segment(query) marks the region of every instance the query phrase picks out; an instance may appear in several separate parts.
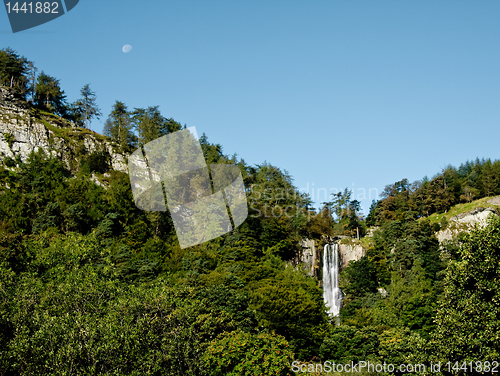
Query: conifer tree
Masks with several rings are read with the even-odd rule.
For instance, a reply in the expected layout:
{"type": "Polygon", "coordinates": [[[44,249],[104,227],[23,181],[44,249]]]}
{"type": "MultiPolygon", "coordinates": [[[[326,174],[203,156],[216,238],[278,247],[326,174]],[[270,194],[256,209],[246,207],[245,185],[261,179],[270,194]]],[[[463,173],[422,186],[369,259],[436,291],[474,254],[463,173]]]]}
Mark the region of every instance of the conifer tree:
{"type": "Polygon", "coordinates": [[[124,150],[128,150],[136,146],[136,137],[132,131],[132,123],[129,111],[124,103],[120,101],[116,101],[109,116],[104,125],[104,134],[110,137],[119,143],[123,151],[124,150]]]}
{"type": "Polygon", "coordinates": [[[14,89],[24,96],[28,90],[28,80],[25,75],[28,73],[28,61],[25,57],[19,56],[13,49],[7,48],[0,51],[0,84],[14,89]]]}
{"type": "Polygon", "coordinates": [[[77,112],[80,116],[79,123],[85,128],[89,129],[91,121],[94,117],[98,119],[102,114],[96,102],[96,94],[90,89],[90,85],[86,84],[81,90],[81,98],[75,102],[75,108],[77,112]]]}
{"type": "Polygon", "coordinates": [[[43,107],[55,112],[61,115],[64,115],[66,111],[65,101],[66,97],[64,91],[60,87],[59,80],[53,77],[46,74],[42,71],[38,77],[35,85],[36,99],[37,104],[39,107],[43,107]]]}

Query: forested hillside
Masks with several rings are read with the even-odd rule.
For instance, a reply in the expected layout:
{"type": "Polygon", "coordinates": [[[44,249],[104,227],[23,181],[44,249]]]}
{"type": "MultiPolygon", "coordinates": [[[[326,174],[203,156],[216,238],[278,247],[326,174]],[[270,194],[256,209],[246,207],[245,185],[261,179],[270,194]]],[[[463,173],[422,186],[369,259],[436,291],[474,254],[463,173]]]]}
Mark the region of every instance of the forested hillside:
{"type": "MultiPolygon", "coordinates": [[[[292,375],[296,370],[291,365],[330,362],[421,363],[452,362],[448,373],[473,373],[463,369],[464,362],[491,373],[493,361],[499,361],[500,305],[500,218],[492,217],[488,226],[465,233],[450,242],[439,244],[435,233],[449,224],[428,221],[428,215],[445,212],[458,203],[500,194],[500,161],[479,160],[448,168],[434,177],[410,184],[406,179],[386,187],[381,200],[374,203],[366,219],[359,215],[360,206],[348,189],[335,195],[317,211],[307,195],[299,192],[288,172],[270,164],[251,166],[235,156],[225,155],[222,147],[204,135],[199,139],[207,163],[238,165],[244,179],[249,209],[248,219],[232,232],[197,246],[180,249],[169,212],[140,211],[134,204],[128,173],[113,170],[106,149],[93,154],[84,147],[76,150],[70,165],[40,148],[25,160],[1,157],[0,173],[0,375],[72,375],[95,374],[126,375],[292,375]],[[380,227],[371,238],[365,237],[366,256],[345,266],[339,278],[344,295],[339,325],[327,315],[320,282],[301,267],[301,239],[314,239],[320,248],[336,235],[351,237],[363,236],[371,225],[380,227]]],[[[87,84],[79,101],[68,104],[56,78],[43,74],[32,80],[34,65],[10,49],[0,51],[0,84],[17,99],[11,106],[23,106],[34,113],[50,114],[55,121],[48,125],[62,134],[73,129],[87,129],[92,119],[101,114],[95,95],[87,84]]],[[[184,128],[179,121],[163,116],[155,103],[147,108],[131,108],[117,100],[105,123],[105,136],[99,136],[127,155],[142,144],[184,128]]]]}

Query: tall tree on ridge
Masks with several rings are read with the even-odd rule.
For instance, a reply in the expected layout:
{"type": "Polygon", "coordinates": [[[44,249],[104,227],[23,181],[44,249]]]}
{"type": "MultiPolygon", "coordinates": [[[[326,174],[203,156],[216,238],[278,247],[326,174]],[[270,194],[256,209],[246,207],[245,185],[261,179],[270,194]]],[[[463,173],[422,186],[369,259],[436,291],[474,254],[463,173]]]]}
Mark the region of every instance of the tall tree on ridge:
{"type": "Polygon", "coordinates": [[[89,129],[91,121],[94,117],[98,119],[102,114],[96,102],[96,94],[90,88],[90,83],[83,86],[80,92],[81,94],[81,98],[75,102],[75,105],[77,113],[81,114],[81,120],[80,122],[83,127],[89,129]]]}
{"type": "Polygon", "coordinates": [[[169,133],[167,125],[167,119],[163,116],[161,114],[159,110],[159,106],[144,108],[137,108],[131,113],[135,128],[138,134],[138,141],[141,146],[155,139],[163,136],[169,133]]]}
{"type": "Polygon", "coordinates": [[[36,101],[38,106],[43,107],[56,112],[60,115],[64,115],[66,111],[65,101],[66,97],[64,91],[60,87],[59,80],[53,77],[46,74],[42,71],[38,77],[36,83],[35,87],[36,97],[36,101]]]}
{"type": "Polygon", "coordinates": [[[109,116],[104,125],[104,134],[110,137],[119,143],[123,151],[128,150],[135,146],[137,137],[132,132],[132,122],[126,105],[120,101],[116,101],[109,116]]]}
{"type": "Polygon", "coordinates": [[[14,50],[7,48],[0,51],[0,84],[15,89],[20,95],[25,95],[28,89],[28,80],[25,75],[28,73],[28,61],[25,57],[19,56],[14,50]]]}
{"type": "Polygon", "coordinates": [[[31,104],[33,105],[35,100],[36,94],[35,95],[36,77],[36,73],[38,70],[34,65],[34,64],[31,60],[28,64],[29,68],[29,82],[30,80],[29,86],[29,90],[31,94],[31,104]]]}

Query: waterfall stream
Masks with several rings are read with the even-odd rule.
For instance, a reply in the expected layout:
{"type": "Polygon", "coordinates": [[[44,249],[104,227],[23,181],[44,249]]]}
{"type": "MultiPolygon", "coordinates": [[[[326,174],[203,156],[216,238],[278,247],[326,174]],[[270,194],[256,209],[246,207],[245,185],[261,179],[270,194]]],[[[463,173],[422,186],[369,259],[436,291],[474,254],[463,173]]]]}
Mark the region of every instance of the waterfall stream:
{"type": "Polygon", "coordinates": [[[323,257],[323,273],[322,277],[323,287],[323,297],[328,309],[328,314],[333,317],[338,317],[341,306],[342,296],[342,292],[339,286],[339,274],[340,268],[338,244],[326,244],[324,248],[323,257]]]}

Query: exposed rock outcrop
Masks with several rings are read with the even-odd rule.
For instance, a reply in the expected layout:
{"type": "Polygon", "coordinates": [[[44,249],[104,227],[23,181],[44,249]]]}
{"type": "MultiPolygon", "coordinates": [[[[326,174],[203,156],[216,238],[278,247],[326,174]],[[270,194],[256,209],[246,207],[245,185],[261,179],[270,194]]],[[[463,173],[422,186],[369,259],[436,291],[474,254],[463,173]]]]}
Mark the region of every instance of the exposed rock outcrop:
{"type": "Polygon", "coordinates": [[[450,223],[447,228],[436,233],[437,238],[440,243],[446,240],[452,240],[455,236],[464,231],[468,231],[473,228],[476,224],[480,227],[484,227],[487,223],[487,218],[491,215],[498,215],[497,210],[491,207],[478,207],[467,213],[463,213],[453,217],[450,219],[450,223]]]}
{"type": "Polygon", "coordinates": [[[380,227],[379,226],[375,226],[370,228],[367,230],[366,236],[368,237],[372,237],[374,236],[374,232],[380,230],[380,227]]]}
{"type": "Polygon", "coordinates": [[[303,239],[301,243],[302,251],[300,256],[300,260],[306,270],[308,275],[317,277],[317,272],[318,268],[319,260],[316,250],[315,241],[311,239],[303,239]]]}
{"type": "Polygon", "coordinates": [[[347,267],[350,261],[356,261],[365,255],[365,251],[360,244],[345,244],[339,243],[339,252],[341,257],[342,267],[343,268],[347,267]]]}
{"type": "MultiPolygon", "coordinates": [[[[299,254],[294,263],[296,265],[301,265],[307,271],[308,275],[321,279],[320,270],[323,260],[323,247],[320,247],[313,239],[303,239],[301,242],[302,249],[299,254]]],[[[323,239],[322,244],[329,242],[337,242],[339,245],[339,251],[342,268],[346,267],[350,261],[357,261],[366,254],[361,244],[354,243],[345,243],[346,239],[352,239],[345,236],[339,237],[337,236],[330,239],[323,239]]]]}
{"type": "Polygon", "coordinates": [[[0,160],[10,156],[14,161],[18,158],[24,163],[31,151],[36,151],[41,148],[49,155],[56,156],[62,160],[68,168],[74,169],[74,156],[77,152],[81,154],[89,154],[96,151],[104,151],[109,153],[112,169],[128,173],[125,155],[117,151],[117,147],[103,136],[91,131],[77,127],[73,124],[58,117],[34,111],[27,103],[15,98],[6,88],[0,86],[0,160]]]}

